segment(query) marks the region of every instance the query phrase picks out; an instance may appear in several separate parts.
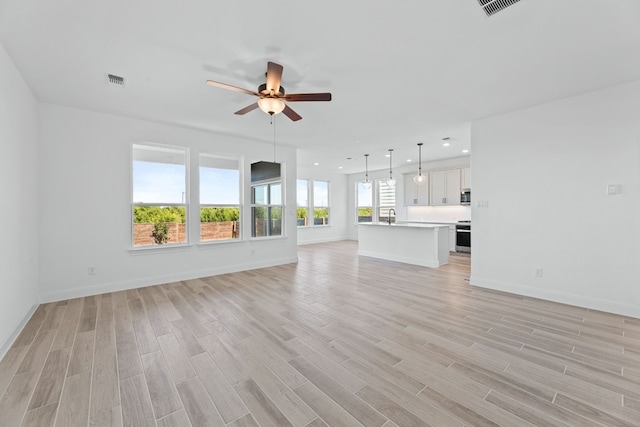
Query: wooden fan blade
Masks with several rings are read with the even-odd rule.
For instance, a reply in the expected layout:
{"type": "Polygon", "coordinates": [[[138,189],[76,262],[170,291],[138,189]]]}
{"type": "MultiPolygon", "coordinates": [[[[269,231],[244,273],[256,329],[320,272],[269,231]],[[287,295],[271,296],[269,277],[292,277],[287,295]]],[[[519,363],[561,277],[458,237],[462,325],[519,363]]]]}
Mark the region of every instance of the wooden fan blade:
{"type": "Polygon", "coordinates": [[[257,93],[243,88],[241,88],[227,84],[214,81],[208,79],[205,83],[212,86],[221,88],[238,92],[250,95],[259,96],[261,96],[257,93]]]}
{"type": "Polygon", "coordinates": [[[278,93],[280,89],[281,79],[282,78],[283,66],[279,64],[271,62],[268,62],[268,65],[266,77],[266,87],[269,91],[273,90],[273,93],[278,93]]]}
{"type": "Polygon", "coordinates": [[[239,115],[243,115],[259,107],[259,106],[257,102],[255,103],[250,105],[242,109],[235,112],[234,114],[239,115]]]}
{"type": "Polygon", "coordinates": [[[285,106],[282,112],[284,114],[293,121],[297,121],[302,119],[302,117],[292,109],[286,105],[285,106]]]}
{"type": "Polygon", "coordinates": [[[332,98],[331,93],[307,93],[305,94],[289,94],[284,96],[283,99],[289,102],[317,101],[331,101],[332,98]]]}

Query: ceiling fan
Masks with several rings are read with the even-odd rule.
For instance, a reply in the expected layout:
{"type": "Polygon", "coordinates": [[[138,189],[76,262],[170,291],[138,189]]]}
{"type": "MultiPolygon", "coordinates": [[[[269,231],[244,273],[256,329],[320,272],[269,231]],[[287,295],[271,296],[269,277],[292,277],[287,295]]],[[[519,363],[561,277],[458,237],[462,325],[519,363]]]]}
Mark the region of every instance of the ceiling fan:
{"type": "Polygon", "coordinates": [[[277,114],[281,112],[293,121],[297,121],[303,118],[287,105],[284,101],[291,102],[316,101],[331,101],[331,93],[313,93],[285,94],[285,89],[281,85],[281,80],[283,69],[282,65],[272,62],[267,63],[266,82],[260,85],[257,92],[210,80],[206,82],[208,85],[260,97],[257,102],[235,112],[236,115],[243,115],[257,108],[259,108],[266,113],[272,115],[277,114]]]}

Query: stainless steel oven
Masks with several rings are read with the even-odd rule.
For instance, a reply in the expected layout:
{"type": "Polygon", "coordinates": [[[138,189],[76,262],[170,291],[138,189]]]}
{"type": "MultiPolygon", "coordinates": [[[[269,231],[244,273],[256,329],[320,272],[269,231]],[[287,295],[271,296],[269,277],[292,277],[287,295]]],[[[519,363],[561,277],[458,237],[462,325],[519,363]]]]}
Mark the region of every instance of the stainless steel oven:
{"type": "Polygon", "coordinates": [[[456,225],[456,252],[464,252],[471,253],[471,225],[470,221],[459,221],[456,225]]]}

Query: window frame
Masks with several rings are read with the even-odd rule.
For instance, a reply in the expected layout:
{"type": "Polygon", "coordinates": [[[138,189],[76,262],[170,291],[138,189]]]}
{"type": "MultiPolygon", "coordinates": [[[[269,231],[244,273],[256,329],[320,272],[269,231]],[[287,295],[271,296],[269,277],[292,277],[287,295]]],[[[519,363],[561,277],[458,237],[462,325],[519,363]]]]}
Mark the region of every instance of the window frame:
{"type": "Polygon", "coordinates": [[[198,238],[199,244],[208,245],[222,244],[232,242],[237,242],[245,240],[242,230],[244,208],[243,201],[243,182],[242,159],[238,157],[219,155],[208,152],[198,152],[198,199],[199,203],[197,207],[199,228],[198,238]],[[203,166],[203,157],[226,161],[232,161],[237,165],[237,169],[233,169],[238,171],[238,200],[236,205],[229,204],[202,203],[202,191],[203,187],[202,172],[201,168],[218,169],[223,169],[206,166],[203,166]],[[238,209],[238,218],[236,228],[237,237],[234,238],[203,240],[202,235],[202,225],[209,222],[202,222],[202,208],[228,208],[235,207],[238,209]]]}
{"type": "Polygon", "coordinates": [[[297,212],[297,208],[305,208],[307,212],[304,225],[297,224],[297,227],[301,229],[317,227],[326,227],[331,226],[331,181],[325,180],[320,180],[302,179],[298,178],[296,181],[296,218],[298,221],[297,212]],[[326,183],[327,187],[327,203],[323,205],[316,205],[315,200],[316,193],[315,188],[315,183],[326,183]],[[306,182],[307,204],[305,205],[299,204],[298,199],[298,184],[302,181],[306,182]],[[327,222],[324,224],[316,224],[315,209],[326,209],[327,213],[327,222]]]}
{"type": "Polygon", "coordinates": [[[251,235],[250,239],[257,240],[280,238],[285,238],[285,205],[284,182],[281,171],[281,176],[277,178],[268,179],[251,183],[251,211],[250,215],[251,219],[251,235]],[[255,214],[255,208],[265,208],[267,213],[266,221],[271,224],[272,208],[280,208],[280,234],[271,234],[272,228],[271,226],[264,228],[268,231],[266,235],[256,235],[255,214]],[[255,188],[267,185],[267,196],[268,200],[266,204],[260,204],[255,202],[255,188]],[[272,194],[271,187],[276,184],[280,186],[280,204],[272,203],[272,194]]]}
{"type": "MultiPolygon", "coordinates": [[[[397,186],[391,187],[386,184],[386,179],[377,179],[376,182],[376,199],[375,214],[377,223],[386,222],[390,221],[388,220],[390,213],[386,214],[389,216],[383,217],[381,214],[381,209],[387,209],[390,211],[391,209],[396,210],[397,202],[396,198],[397,194],[397,186]],[[393,206],[382,206],[382,201],[383,197],[382,193],[383,189],[383,186],[389,188],[393,190],[393,206]]],[[[395,223],[396,217],[397,216],[394,212],[391,223],[395,223]]]]}
{"type": "Polygon", "coordinates": [[[189,219],[190,211],[190,151],[189,147],[180,146],[143,141],[131,143],[130,152],[130,230],[130,249],[135,251],[142,250],[160,250],[170,248],[184,247],[190,245],[190,223],[189,219]],[[160,151],[169,151],[182,153],[184,160],[184,184],[183,199],[181,203],[171,202],[135,202],[135,173],[134,171],[135,153],[136,148],[160,151]],[[183,207],[184,211],[184,241],[173,243],[135,245],[135,206],[146,207],[183,207]]]}
{"type": "Polygon", "coordinates": [[[374,223],[375,201],[375,189],[376,187],[373,182],[370,181],[372,184],[368,190],[371,194],[371,205],[364,206],[360,206],[359,201],[359,188],[365,181],[355,181],[355,224],[369,224],[374,223]],[[359,208],[371,208],[371,221],[359,221],[359,208]]]}
{"type": "Polygon", "coordinates": [[[299,177],[296,181],[296,222],[298,228],[307,228],[313,225],[309,220],[311,209],[310,184],[311,181],[307,179],[299,179],[299,177]],[[306,188],[306,205],[300,205],[298,198],[298,186],[303,180],[306,188]],[[306,215],[304,218],[304,224],[298,224],[298,220],[302,218],[298,218],[297,211],[300,208],[306,208],[306,215]]]}
{"type": "Polygon", "coordinates": [[[311,188],[311,197],[308,198],[313,201],[309,212],[309,216],[313,215],[313,227],[326,227],[331,225],[331,208],[330,204],[331,192],[331,188],[330,181],[313,180],[309,184],[311,188]],[[316,190],[315,183],[326,183],[326,187],[327,197],[326,205],[316,205],[316,190]],[[316,209],[326,209],[327,213],[327,224],[316,224],[316,218],[315,213],[316,209]]]}

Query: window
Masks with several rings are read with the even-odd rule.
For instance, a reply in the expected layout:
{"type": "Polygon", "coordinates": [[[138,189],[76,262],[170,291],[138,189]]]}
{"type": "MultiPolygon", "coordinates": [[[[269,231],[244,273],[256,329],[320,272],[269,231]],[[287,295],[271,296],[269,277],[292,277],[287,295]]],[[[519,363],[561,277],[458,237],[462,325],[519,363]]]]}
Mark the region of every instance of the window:
{"type": "Polygon", "coordinates": [[[391,222],[395,222],[395,214],[389,210],[393,208],[395,213],[395,205],[396,205],[395,198],[396,193],[395,191],[395,187],[391,187],[387,184],[386,180],[377,180],[378,188],[378,222],[388,222],[391,215],[391,222]]]}
{"type": "Polygon", "coordinates": [[[163,146],[134,144],[132,148],[132,181],[133,187],[132,196],[132,243],[134,247],[179,244],[187,243],[187,230],[186,226],[188,193],[187,192],[187,165],[188,151],[184,148],[163,146]]]}
{"type": "Polygon", "coordinates": [[[311,225],[318,226],[329,225],[329,182],[323,181],[297,180],[297,225],[300,227],[311,225]],[[312,211],[313,217],[309,218],[312,211]],[[310,204],[310,199],[314,202],[310,204]]]}
{"type": "Polygon", "coordinates": [[[282,235],[283,213],[284,212],[282,200],[282,185],[280,173],[280,164],[267,162],[258,162],[251,165],[251,180],[252,224],[252,237],[259,237],[278,236],[282,235]]]}
{"type": "Polygon", "coordinates": [[[356,182],[356,192],[357,222],[359,223],[363,222],[368,223],[372,222],[373,208],[373,190],[370,185],[369,188],[365,188],[362,182],[356,182]]]}
{"type": "Polygon", "coordinates": [[[309,180],[302,180],[298,179],[297,182],[297,226],[305,226],[309,225],[308,223],[309,211],[309,180]]]}
{"type": "Polygon", "coordinates": [[[240,238],[240,177],[238,160],[221,158],[206,154],[200,154],[199,173],[200,183],[200,240],[204,242],[236,239],[240,238]]]}
{"type": "Polygon", "coordinates": [[[313,203],[314,225],[329,225],[329,182],[323,181],[313,181],[313,203]]]}
{"type": "Polygon", "coordinates": [[[252,237],[278,236],[282,234],[282,203],[281,199],[282,187],[280,182],[273,182],[252,186],[252,216],[253,220],[252,229],[252,237]]]}

